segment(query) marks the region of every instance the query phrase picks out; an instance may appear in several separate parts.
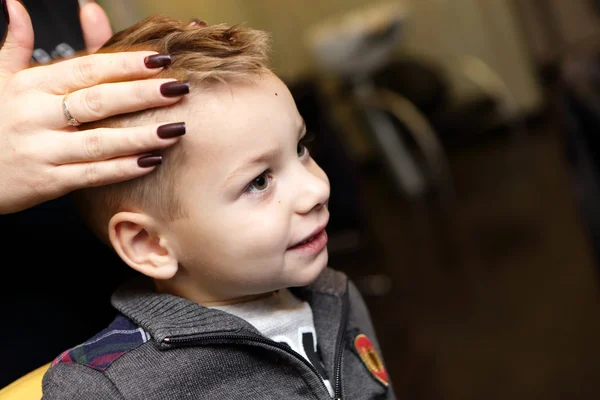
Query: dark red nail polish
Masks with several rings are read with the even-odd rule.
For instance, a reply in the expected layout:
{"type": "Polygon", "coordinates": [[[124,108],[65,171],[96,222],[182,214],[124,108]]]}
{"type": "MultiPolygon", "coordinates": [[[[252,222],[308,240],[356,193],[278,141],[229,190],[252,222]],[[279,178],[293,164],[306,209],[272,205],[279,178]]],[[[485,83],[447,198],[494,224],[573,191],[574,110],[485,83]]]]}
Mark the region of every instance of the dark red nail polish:
{"type": "Polygon", "coordinates": [[[186,126],[184,122],[176,123],[167,124],[160,126],[157,130],[157,134],[160,138],[165,139],[172,138],[184,135],[186,132],[186,126]]]}
{"type": "Polygon", "coordinates": [[[172,60],[171,56],[167,54],[155,54],[157,55],[152,55],[145,58],[144,62],[147,68],[153,68],[151,69],[165,67],[171,64],[172,60]]]}
{"type": "Polygon", "coordinates": [[[196,25],[200,27],[207,27],[207,22],[203,20],[197,19],[193,19],[191,22],[191,24],[196,25]]]}
{"type": "Polygon", "coordinates": [[[184,95],[189,93],[190,89],[188,81],[175,81],[173,82],[169,82],[161,85],[160,90],[161,94],[166,97],[175,97],[184,95]]]}
{"type": "Polygon", "coordinates": [[[146,156],[138,158],[138,166],[144,168],[146,168],[156,166],[161,164],[162,162],[162,156],[149,155],[151,156],[146,156]]]}
{"type": "Polygon", "coordinates": [[[7,0],[0,0],[0,3],[2,3],[2,8],[5,20],[8,26],[10,23],[10,16],[8,11],[7,0]]]}

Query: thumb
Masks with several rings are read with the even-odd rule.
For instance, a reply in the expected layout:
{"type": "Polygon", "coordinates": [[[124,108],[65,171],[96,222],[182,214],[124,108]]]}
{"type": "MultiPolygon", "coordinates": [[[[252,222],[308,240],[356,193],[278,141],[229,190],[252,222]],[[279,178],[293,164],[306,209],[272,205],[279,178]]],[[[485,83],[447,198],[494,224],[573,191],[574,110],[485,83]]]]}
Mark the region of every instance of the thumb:
{"type": "Polygon", "coordinates": [[[81,6],[80,13],[80,19],[83,33],[87,50],[90,53],[96,52],[112,35],[112,31],[109,20],[104,11],[98,4],[92,1],[87,1],[81,6]]]}
{"type": "Polygon", "coordinates": [[[9,21],[6,38],[0,50],[0,75],[4,75],[13,74],[29,67],[31,62],[34,44],[34,33],[30,16],[22,4],[16,0],[0,0],[0,2],[8,13],[7,18],[9,21]]]}

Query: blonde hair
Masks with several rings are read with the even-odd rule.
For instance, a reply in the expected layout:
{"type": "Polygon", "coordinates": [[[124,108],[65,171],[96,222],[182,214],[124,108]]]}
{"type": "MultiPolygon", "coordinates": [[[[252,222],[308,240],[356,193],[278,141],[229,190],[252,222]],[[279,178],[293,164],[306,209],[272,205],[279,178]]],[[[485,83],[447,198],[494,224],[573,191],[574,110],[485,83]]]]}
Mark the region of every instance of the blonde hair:
{"type": "MultiPolygon", "coordinates": [[[[159,15],[150,17],[114,35],[98,52],[102,53],[146,50],[171,55],[171,64],[158,74],[156,78],[172,78],[189,81],[191,87],[221,83],[231,83],[241,80],[248,80],[268,72],[268,54],[270,47],[270,38],[267,33],[239,25],[229,26],[222,24],[207,26],[195,24],[183,24],[177,20],[159,15]]],[[[186,217],[186,213],[175,194],[177,187],[176,171],[185,161],[185,150],[179,142],[169,148],[161,151],[164,163],[146,176],[110,185],[82,189],[72,193],[76,206],[81,216],[101,240],[108,244],[108,223],[111,217],[120,211],[136,209],[155,213],[168,220],[186,217]]],[[[89,129],[101,127],[121,127],[129,125],[138,120],[151,118],[154,113],[168,112],[169,107],[162,107],[113,117],[82,125],[79,129],[89,129]]]]}

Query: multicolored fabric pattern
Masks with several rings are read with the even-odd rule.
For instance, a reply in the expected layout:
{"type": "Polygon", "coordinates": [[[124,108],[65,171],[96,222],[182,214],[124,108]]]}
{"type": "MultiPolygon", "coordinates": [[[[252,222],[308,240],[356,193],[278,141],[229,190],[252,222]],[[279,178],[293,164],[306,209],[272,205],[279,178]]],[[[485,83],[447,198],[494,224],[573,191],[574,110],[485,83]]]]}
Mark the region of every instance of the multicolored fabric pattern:
{"type": "Polygon", "coordinates": [[[63,352],[52,362],[52,366],[59,363],[74,363],[81,364],[100,371],[104,371],[116,360],[124,354],[138,347],[148,341],[150,337],[149,333],[140,328],[132,321],[120,314],[108,327],[86,342],[63,352]]]}

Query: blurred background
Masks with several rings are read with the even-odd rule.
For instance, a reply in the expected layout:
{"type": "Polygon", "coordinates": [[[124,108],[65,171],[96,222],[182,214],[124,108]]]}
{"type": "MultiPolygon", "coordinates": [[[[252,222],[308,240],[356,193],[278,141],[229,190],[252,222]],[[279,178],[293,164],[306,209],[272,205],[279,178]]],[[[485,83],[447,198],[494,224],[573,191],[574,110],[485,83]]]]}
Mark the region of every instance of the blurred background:
{"type": "MultiPolygon", "coordinates": [[[[347,273],[356,282],[370,308],[397,398],[434,400],[499,399],[595,399],[600,397],[600,305],[598,296],[600,240],[599,130],[600,126],[600,1],[588,0],[407,0],[378,2],[363,0],[292,1],[282,0],[169,0],[102,0],[116,31],[159,12],[186,21],[196,17],[212,24],[241,22],[273,33],[272,69],[287,83],[309,128],[317,134],[312,153],[331,179],[330,265],[347,273]]],[[[91,333],[107,322],[85,322],[91,333]]],[[[30,370],[46,360],[31,360],[30,370]]],[[[21,372],[13,370],[6,383],[21,372]]],[[[48,350],[57,355],[63,347],[48,350]]]]}

